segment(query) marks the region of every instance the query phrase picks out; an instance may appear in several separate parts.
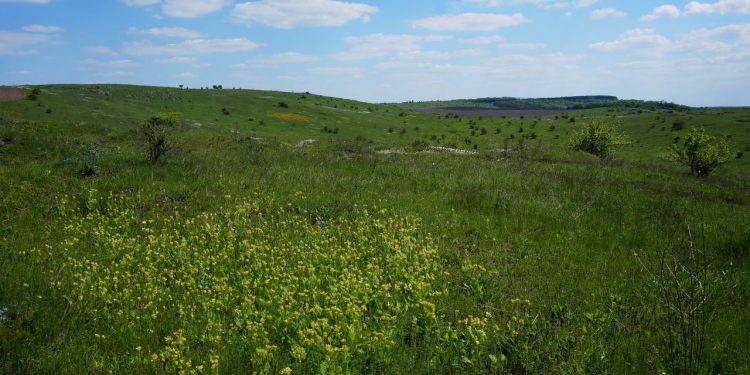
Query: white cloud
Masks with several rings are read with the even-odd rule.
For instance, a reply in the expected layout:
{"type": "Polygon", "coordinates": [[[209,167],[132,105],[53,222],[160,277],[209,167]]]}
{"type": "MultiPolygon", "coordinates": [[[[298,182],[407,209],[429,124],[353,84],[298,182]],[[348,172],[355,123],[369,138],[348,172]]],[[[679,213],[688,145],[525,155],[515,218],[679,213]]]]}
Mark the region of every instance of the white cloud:
{"type": "Polygon", "coordinates": [[[703,3],[695,1],[688,3],[685,7],[685,14],[691,15],[694,14],[720,14],[722,15],[730,13],[746,14],[750,14],[750,0],[721,0],[711,3],[703,3]]]}
{"type": "Polygon", "coordinates": [[[658,34],[652,29],[635,29],[626,31],[615,41],[592,43],[589,48],[596,51],[605,52],[623,52],[651,56],[655,59],[661,58],[675,61],[679,58],[685,59],[690,58],[711,59],[716,62],[750,58],[750,23],[744,24],[732,24],[714,28],[706,28],[696,29],[681,35],[673,40],[658,34]]]}
{"type": "Polygon", "coordinates": [[[614,8],[605,8],[601,9],[597,9],[591,12],[591,18],[595,20],[599,20],[603,19],[607,17],[623,17],[627,15],[626,13],[618,10],[614,8]]]}
{"type": "Polygon", "coordinates": [[[695,50],[705,52],[716,52],[725,55],[744,55],[750,53],[750,23],[744,24],[735,24],[727,25],[711,29],[703,28],[691,31],[683,35],[680,41],[680,47],[686,50],[695,50]]]}
{"type": "Polygon", "coordinates": [[[65,31],[63,28],[55,26],[50,26],[35,24],[33,25],[29,25],[22,27],[23,31],[35,33],[61,33],[65,31]]]}
{"type": "Polygon", "coordinates": [[[528,50],[537,49],[541,49],[546,47],[546,45],[542,43],[502,43],[497,45],[497,48],[504,49],[521,49],[528,50]]]}
{"type": "Polygon", "coordinates": [[[50,40],[50,36],[42,34],[17,32],[0,31],[0,55],[9,55],[33,53],[37,51],[27,49],[36,45],[41,44],[50,40]]]}
{"type": "Polygon", "coordinates": [[[267,56],[260,56],[244,63],[230,65],[231,68],[241,69],[254,68],[260,68],[276,66],[287,64],[300,64],[312,62],[320,60],[317,57],[295,52],[285,52],[267,56]]]}
{"type": "Polygon", "coordinates": [[[603,52],[622,51],[638,52],[646,50],[650,51],[669,48],[670,44],[670,39],[656,33],[654,29],[630,29],[621,34],[617,40],[608,42],[599,42],[588,45],[590,49],[603,52]]]}
{"type": "Polygon", "coordinates": [[[641,20],[648,21],[656,20],[662,18],[678,18],[681,14],[680,10],[674,5],[670,4],[666,4],[654,8],[650,14],[641,17],[641,20]]]}
{"type": "Polygon", "coordinates": [[[18,71],[13,71],[9,72],[9,74],[14,75],[31,75],[34,73],[28,70],[16,70],[18,71]]]}
{"type": "Polygon", "coordinates": [[[333,57],[340,60],[357,60],[386,57],[393,54],[403,52],[417,51],[421,49],[421,42],[434,42],[447,40],[448,37],[436,35],[428,36],[422,36],[402,34],[369,34],[369,35],[354,37],[349,37],[345,39],[347,43],[353,46],[347,51],[339,53],[333,57]]]}
{"type": "Polygon", "coordinates": [[[89,67],[104,68],[127,68],[136,67],[140,65],[132,60],[123,59],[117,60],[109,60],[105,61],[96,59],[87,59],[82,61],[82,64],[89,67]]]}
{"type": "Polygon", "coordinates": [[[159,4],[162,1],[158,0],[123,0],[124,3],[129,6],[147,6],[159,4]]]}
{"type": "Polygon", "coordinates": [[[245,38],[236,38],[234,39],[213,39],[207,40],[201,39],[187,40],[179,43],[163,44],[154,44],[150,42],[135,42],[125,45],[123,52],[129,55],[141,56],[146,55],[167,55],[186,56],[199,54],[216,53],[229,53],[250,51],[263,46],[245,38]]]}
{"type": "Polygon", "coordinates": [[[571,1],[549,0],[463,0],[464,3],[470,3],[485,7],[495,7],[521,5],[533,5],[542,8],[557,8],[562,9],[571,7],[576,8],[583,8],[591,6],[598,2],[598,0],[581,0],[571,1]]]}
{"type": "Polygon", "coordinates": [[[357,67],[320,67],[316,68],[309,69],[309,71],[316,74],[333,75],[351,77],[356,78],[360,78],[364,75],[365,71],[364,69],[357,67]]]}
{"type": "Polygon", "coordinates": [[[51,1],[49,0],[0,0],[0,3],[16,3],[35,4],[47,4],[51,1]]]}
{"type": "Polygon", "coordinates": [[[124,71],[113,71],[111,72],[102,72],[96,73],[96,76],[101,77],[125,77],[134,76],[134,72],[124,71]]]}
{"type": "Polygon", "coordinates": [[[167,27],[159,28],[139,29],[135,27],[131,27],[127,30],[129,34],[144,35],[149,35],[159,37],[169,37],[187,39],[193,39],[202,37],[204,34],[200,32],[192,30],[187,29],[182,27],[167,27]]]}
{"type": "Polygon", "coordinates": [[[110,48],[106,46],[90,46],[85,48],[86,53],[95,54],[112,56],[116,56],[119,54],[110,48]]]}
{"type": "Polygon", "coordinates": [[[574,3],[574,7],[577,8],[582,8],[589,7],[597,3],[599,1],[597,0],[579,0],[574,3]]]}
{"type": "Polygon", "coordinates": [[[483,36],[465,39],[458,41],[463,44],[476,45],[483,45],[496,44],[501,43],[505,41],[504,37],[497,35],[492,36],[483,36]]]}
{"type": "Polygon", "coordinates": [[[231,14],[233,22],[247,25],[258,24],[281,29],[288,29],[298,27],[338,27],[350,22],[357,20],[364,22],[370,22],[370,16],[378,12],[378,8],[367,4],[328,0],[262,0],[258,1],[242,3],[236,5],[231,14]]]}
{"type": "Polygon", "coordinates": [[[165,0],[162,9],[164,14],[171,17],[186,18],[193,18],[198,17],[219,11],[233,2],[232,0],[165,0]]]}
{"type": "Polygon", "coordinates": [[[191,79],[195,77],[196,76],[192,73],[188,72],[184,72],[175,75],[176,78],[185,79],[191,79]]]}
{"type": "Polygon", "coordinates": [[[493,31],[502,28],[520,25],[528,22],[522,13],[516,13],[512,15],[490,13],[465,13],[457,15],[442,15],[429,17],[416,20],[411,23],[413,28],[448,31],[493,31]]]}
{"type": "Polygon", "coordinates": [[[153,61],[156,64],[194,64],[196,61],[196,59],[192,57],[173,57],[169,58],[163,59],[153,61]]]}
{"type": "Polygon", "coordinates": [[[166,16],[180,18],[195,18],[219,11],[225,7],[232,4],[234,0],[165,0],[163,4],[161,0],[122,0],[127,6],[142,6],[140,7],[162,4],[161,9],[166,16]]]}

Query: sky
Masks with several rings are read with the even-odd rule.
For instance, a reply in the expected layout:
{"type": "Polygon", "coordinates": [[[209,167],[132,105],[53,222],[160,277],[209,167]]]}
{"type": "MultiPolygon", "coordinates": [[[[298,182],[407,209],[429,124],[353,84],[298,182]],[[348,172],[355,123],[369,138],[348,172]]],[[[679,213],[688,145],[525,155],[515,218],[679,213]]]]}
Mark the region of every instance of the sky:
{"type": "Polygon", "coordinates": [[[242,88],[316,93],[371,102],[393,102],[488,97],[550,97],[580,95],[613,95],[628,99],[663,100],[694,106],[750,106],[750,0],[661,1],[609,0],[359,0],[0,0],[0,85],[71,83],[112,83],[199,87],[220,84],[225,88],[242,88]]]}

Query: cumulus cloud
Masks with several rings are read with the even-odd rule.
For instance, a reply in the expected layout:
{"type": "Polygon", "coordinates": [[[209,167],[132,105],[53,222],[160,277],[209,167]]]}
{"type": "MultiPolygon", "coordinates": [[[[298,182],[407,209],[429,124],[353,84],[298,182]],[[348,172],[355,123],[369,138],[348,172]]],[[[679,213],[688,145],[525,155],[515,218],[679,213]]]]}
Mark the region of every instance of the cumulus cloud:
{"type": "Polygon", "coordinates": [[[230,65],[230,67],[239,69],[254,68],[259,68],[277,66],[287,64],[300,64],[313,62],[320,60],[317,57],[295,52],[285,52],[267,56],[260,56],[244,63],[230,65]]]}
{"type": "Polygon", "coordinates": [[[720,0],[712,3],[703,3],[696,1],[692,1],[685,6],[685,14],[691,15],[692,14],[726,14],[731,13],[746,14],[750,14],[750,0],[720,0]]]}
{"type": "Polygon", "coordinates": [[[642,17],[641,16],[641,20],[648,21],[656,20],[662,18],[675,18],[680,17],[681,13],[678,7],[674,5],[670,4],[666,4],[657,7],[653,9],[651,13],[642,17]]]}
{"type": "Polygon", "coordinates": [[[723,61],[750,57],[750,23],[743,24],[733,24],[712,28],[701,28],[684,33],[678,37],[671,40],[664,36],[658,34],[652,29],[637,29],[629,30],[620,35],[617,40],[606,42],[600,42],[589,45],[590,49],[602,52],[622,52],[646,55],[653,55],[675,59],[682,56],[701,57],[702,59],[710,57],[717,61],[723,61]]]}
{"type": "Polygon", "coordinates": [[[216,12],[233,3],[233,0],[164,0],[164,3],[160,0],[122,0],[127,6],[149,6],[162,4],[161,10],[166,16],[178,18],[195,18],[216,12]]]}
{"type": "Polygon", "coordinates": [[[51,1],[49,0],[0,0],[0,3],[15,3],[34,4],[47,4],[51,1]]]}
{"type": "Polygon", "coordinates": [[[516,13],[511,15],[491,13],[465,13],[463,14],[454,15],[448,14],[429,17],[416,20],[411,23],[413,28],[447,31],[493,31],[498,29],[520,25],[528,22],[522,13],[516,13]]]}
{"type": "Polygon", "coordinates": [[[505,38],[502,36],[496,35],[491,36],[482,36],[471,38],[463,39],[458,42],[463,44],[476,45],[481,45],[498,44],[504,42],[505,38]]]}
{"type": "Polygon", "coordinates": [[[347,51],[336,54],[334,57],[340,60],[359,60],[385,57],[397,53],[421,50],[421,42],[434,42],[447,40],[448,37],[436,35],[428,36],[423,36],[403,34],[385,34],[379,33],[362,36],[349,37],[344,40],[352,47],[347,51]]]}
{"type": "Polygon", "coordinates": [[[525,50],[542,49],[546,47],[546,45],[542,43],[502,43],[497,45],[497,48],[504,49],[520,49],[525,50]]]}
{"type": "Polygon", "coordinates": [[[470,3],[485,7],[495,7],[517,5],[532,5],[543,8],[567,8],[571,7],[576,8],[583,8],[591,6],[598,2],[598,0],[580,0],[572,1],[550,0],[464,0],[463,3],[470,3]]]}
{"type": "Polygon", "coordinates": [[[63,28],[55,26],[49,26],[34,24],[35,25],[30,25],[22,27],[23,31],[35,33],[61,33],[65,31],[63,28]]]}
{"type": "Polygon", "coordinates": [[[656,33],[654,29],[632,29],[626,31],[620,35],[618,39],[614,41],[593,43],[589,45],[590,49],[601,52],[624,51],[630,51],[635,52],[645,50],[650,50],[663,48],[667,48],[670,44],[670,39],[656,33]]]}
{"type": "Polygon", "coordinates": [[[50,36],[43,34],[36,33],[14,32],[0,31],[0,55],[5,55],[26,54],[36,52],[32,48],[37,45],[50,41],[50,36]]]}
{"type": "Polygon", "coordinates": [[[132,60],[123,59],[117,60],[106,60],[90,59],[82,60],[82,64],[88,67],[94,68],[109,68],[118,69],[136,67],[140,65],[132,60]]]}
{"type": "Polygon", "coordinates": [[[623,17],[627,15],[626,13],[621,11],[614,8],[605,8],[601,9],[597,9],[591,12],[591,18],[595,20],[600,20],[609,17],[623,17]]]}
{"type": "Polygon", "coordinates": [[[750,55],[750,23],[744,24],[732,24],[710,29],[706,28],[697,29],[689,32],[683,35],[680,41],[680,46],[686,49],[696,50],[706,52],[716,52],[728,55],[750,55]]]}
{"type": "Polygon", "coordinates": [[[360,78],[364,75],[365,71],[364,69],[357,67],[336,66],[334,67],[321,67],[309,69],[310,72],[317,74],[343,76],[350,78],[360,78]]]}
{"type": "Polygon", "coordinates": [[[163,44],[154,44],[150,42],[135,42],[124,45],[123,52],[129,55],[139,56],[150,55],[168,55],[187,56],[199,54],[218,53],[229,53],[250,51],[263,46],[246,38],[236,38],[234,39],[201,39],[187,40],[179,43],[163,44]]]}
{"type": "Polygon", "coordinates": [[[110,48],[106,46],[90,46],[85,48],[86,53],[95,54],[112,56],[116,56],[119,54],[110,48]]]}
{"type": "Polygon", "coordinates": [[[168,16],[182,18],[193,18],[198,17],[219,11],[233,2],[232,0],[165,0],[162,9],[163,13],[168,16]]]}
{"type": "Polygon", "coordinates": [[[147,6],[159,4],[162,0],[123,0],[124,3],[129,6],[147,6]]]}
{"type": "Polygon", "coordinates": [[[172,57],[170,58],[162,59],[153,61],[156,64],[194,64],[197,60],[193,57],[172,57]]]}
{"type": "Polygon", "coordinates": [[[149,35],[159,37],[168,37],[188,39],[193,39],[202,37],[204,34],[200,32],[192,30],[187,29],[182,27],[167,27],[159,28],[139,29],[135,27],[130,27],[128,31],[129,34],[142,35],[149,35]]]}
{"type": "Polygon", "coordinates": [[[378,8],[367,4],[329,0],[262,0],[237,4],[230,15],[233,22],[247,25],[258,24],[281,29],[289,29],[297,27],[339,27],[356,20],[369,23],[371,15],[378,13],[378,8]]]}

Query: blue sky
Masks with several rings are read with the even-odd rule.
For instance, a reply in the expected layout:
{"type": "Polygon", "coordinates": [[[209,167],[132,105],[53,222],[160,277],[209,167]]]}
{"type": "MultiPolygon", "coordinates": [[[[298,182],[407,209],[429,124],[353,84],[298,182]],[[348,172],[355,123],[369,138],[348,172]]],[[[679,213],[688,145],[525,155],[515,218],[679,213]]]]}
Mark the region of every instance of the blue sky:
{"type": "Polygon", "coordinates": [[[750,105],[750,0],[660,1],[610,0],[451,0],[445,1],[223,0],[0,0],[0,84],[85,83],[118,83],[197,87],[221,84],[226,88],[236,87],[317,93],[375,102],[485,97],[490,96],[539,97],[597,94],[608,94],[626,98],[664,100],[697,106],[750,105]]]}

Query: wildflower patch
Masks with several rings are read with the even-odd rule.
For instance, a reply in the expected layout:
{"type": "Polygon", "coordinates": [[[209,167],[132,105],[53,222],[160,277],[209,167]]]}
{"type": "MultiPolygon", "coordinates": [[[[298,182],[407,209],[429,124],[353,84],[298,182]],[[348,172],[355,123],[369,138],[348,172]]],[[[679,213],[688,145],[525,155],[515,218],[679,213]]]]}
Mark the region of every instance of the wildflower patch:
{"type": "Polygon", "coordinates": [[[309,122],[312,120],[308,117],[303,115],[290,113],[284,113],[276,112],[272,114],[275,118],[285,121],[294,122],[309,122]]]}
{"type": "Polygon", "coordinates": [[[49,255],[64,265],[53,283],[90,326],[85,327],[98,335],[91,340],[104,347],[132,347],[126,353],[101,352],[100,363],[114,363],[148,372],[160,371],[192,373],[217,369],[232,372],[249,368],[259,372],[350,372],[356,363],[387,363],[390,351],[410,321],[435,320],[429,299],[436,294],[433,286],[438,270],[437,255],[430,238],[418,235],[418,219],[362,210],[352,217],[323,221],[310,219],[311,214],[297,208],[277,204],[262,198],[230,204],[223,210],[190,217],[175,216],[148,220],[139,217],[137,199],[102,197],[93,191],[81,209],[68,198],[62,200],[60,216],[66,240],[49,255]]]}

